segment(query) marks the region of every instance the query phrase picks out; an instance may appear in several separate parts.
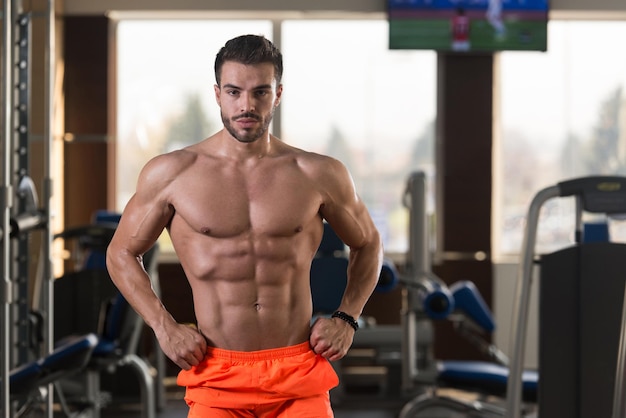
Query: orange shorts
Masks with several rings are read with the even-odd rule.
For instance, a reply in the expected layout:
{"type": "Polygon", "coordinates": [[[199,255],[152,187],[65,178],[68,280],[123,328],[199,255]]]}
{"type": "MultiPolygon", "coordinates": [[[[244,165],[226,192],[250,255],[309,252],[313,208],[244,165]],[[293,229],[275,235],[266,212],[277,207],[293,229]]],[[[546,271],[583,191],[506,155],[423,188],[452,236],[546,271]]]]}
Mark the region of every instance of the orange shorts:
{"type": "Polygon", "coordinates": [[[338,378],[331,364],[324,358],[314,353],[308,341],[297,345],[281,348],[248,352],[233,351],[209,347],[205,358],[200,364],[187,371],[183,370],[178,375],[177,384],[187,388],[185,399],[190,408],[188,418],[223,417],[309,417],[313,418],[334,417],[330,405],[329,390],[338,385],[338,378]]]}

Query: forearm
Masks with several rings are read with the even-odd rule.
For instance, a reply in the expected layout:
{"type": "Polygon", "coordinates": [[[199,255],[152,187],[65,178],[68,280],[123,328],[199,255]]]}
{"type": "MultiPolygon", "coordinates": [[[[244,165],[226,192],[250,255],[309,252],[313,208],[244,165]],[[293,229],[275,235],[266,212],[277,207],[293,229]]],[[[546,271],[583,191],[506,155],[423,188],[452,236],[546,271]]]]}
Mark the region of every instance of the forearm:
{"type": "MultiPolygon", "coordinates": [[[[382,247],[380,243],[378,234],[374,233],[372,239],[367,241],[365,245],[357,247],[351,247],[350,256],[350,262],[348,268],[348,282],[340,305],[337,309],[356,319],[360,316],[366,303],[373,291],[377,283],[382,263],[382,247]]],[[[337,360],[345,356],[351,346],[356,329],[347,318],[338,317],[333,319],[320,318],[315,322],[311,330],[310,342],[314,352],[321,355],[331,361],[337,360]]]]}
{"type": "Polygon", "coordinates": [[[110,246],[107,255],[107,267],[114,283],[130,304],[144,320],[147,325],[152,328],[165,355],[180,367],[187,370],[192,366],[196,365],[204,358],[206,350],[206,340],[196,329],[177,323],[164,306],[152,287],[150,278],[141,263],[140,258],[125,250],[117,251],[114,246],[110,246]]]}
{"type": "Polygon", "coordinates": [[[350,260],[348,268],[348,277],[347,284],[340,307],[337,309],[349,314],[355,318],[360,316],[366,303],[376,287],[382,265],[383,251],[379,236],[376,232],[366,245],[358,248],[351,248],[350,253],[350,260]]]}
{"type": "Polygon", "coordinates": [[[163,328],[168,323],[174,322],[174,320],[164,307],[159,297],[155,292],[150,278],[143,266],[141,258],[133,255],[124,250],[118,250],[114,247],[110,247],[107,253],[107,268],[113,282],[134,310],[143,318],[144,322],[156,332],[163,328]]]}

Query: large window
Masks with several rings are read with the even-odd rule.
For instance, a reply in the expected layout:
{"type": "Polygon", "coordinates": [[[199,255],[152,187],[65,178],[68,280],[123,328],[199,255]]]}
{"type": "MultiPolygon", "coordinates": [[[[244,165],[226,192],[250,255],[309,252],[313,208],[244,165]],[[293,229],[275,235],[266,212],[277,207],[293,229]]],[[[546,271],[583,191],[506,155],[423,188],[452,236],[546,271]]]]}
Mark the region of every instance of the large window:
{"type": "Polygon", "coordinates": [[[292,20],[282,23],[282,47],[285,59],[285,89],[282,113],[282,134],[286,141],[299,147],[333,156],[344,162],[350,170],[360,193],[383,236],[385,247],[388,252],[405,252],[408,246],[408,222],[407,209],[402,206],[402,198],[410,172],[417,169],[433,175],[433,147],[435,107],[435,56],[434,52],[388,51],[388,23],[382,20],[326,21],[308,21],[292,20]]]}
{"type": "Polygon", "coordinates": [[[386,20],[291,20],[279,21],[223,20],[171,21],[123,20],[118,23],[117,37],[118,61],[117,138],[118,144],[117,209],[121,211],[134,191],[139,171],[150,157],[204,139],[222,127],[213,93],[213,61],[218,50],[228,39],[243,33],[265,34],[270,40],[274,32],[283,34],[275,40],[284,55],[284,94],[274,128],[285,142],[304,149],[333,156],[344,162],[352,172],[359,191],[383,234],[387,252],[405,252],[408,246],[408,214],[401,204],[406,182],[410,171],[421,170],[433,175],[433,147],[435,107],[435,53],[422,51],[390,51],[387,46],[388,29],[386,20]],[[278,32],[272,25],[281,25],[278,32]]]}
{"type": "Polygon", "coordinates": [[[221,128],[219,109],[215,103],[213,86],[215,82],[213,68],[215,55],[228,39],[243,33],[263,34],[271,40],[272,28],[271,22],[260,20],[230,21],[171,20],[122,20],[117,23],[117,181],[116,189],[118,210],[122,210],[134,192],[139,171],[148,160],[157,155],[204,139],[221,128]]]}
{"type": "MultiPolygon", "coordinates": [[[[549,44],[547,53],[504,52],[500,55],[501,91],[500,125],[501,153],[495,156],[500,170],[495,173],[499,184],[494,202],[500,214],[494,228],[496,240],[495,250],[502,254],[518,253],[520,249],[526,211],[532,197],[542,188],[554,185],[561,180],[588,175],[626,175],[626,55],[621,53],[626,35],[626,21],[551,21],[549,25],[549,44]]],[[[538,251],[550,251],[572,242],[574,227],[574,200],[556,199],[545,206],[538,232],[538,251]]],[[[624,240],[623,222],[610,220],[612,240],[624,240]]]]}
{"type": "MultiPolygon", "coordinates": [[[[271,39],[274,33],[281,33],[280,39],[273,39],[283,51],[285,63],[283,99],[274,128],[284,141],[305,149],[335,156],[347,165],[384,238],[387,252],[403,253],[408,247],[408,215],[401,202],[408,176],[414,170],[426,171],[431,181],[434,177],[433,154],[435,107],[435,53],[426,51],[389,50],[387,21],[381,20],[123,20],[118,23],[117,120],[118,160],[117,209],[121,211],[134,190],[138,173],[149,158],[203,139],[222,127],[213,93],[213,62],[216,52],[229,38],[244,33],[263,34],[271,39]]],[[[499,153],[495,155],[496,167],[494,251],[498,255],[519,253],[526,212],[532,196],[542,188],[568,178],[594,174],[626,175],[626,55],[620,53],[626,34],[626,21],[553,21],[549,23],[548,52],[502,52],[496,60],[500,65],[499,153]]],[[[564,199],[547,205],[539,230],[539,251],[546,251],[565,245],[573,238],[573,203],[564,199]]],[[[612,237],[623,238],[623,222],[611,222],[612,237]]]]}

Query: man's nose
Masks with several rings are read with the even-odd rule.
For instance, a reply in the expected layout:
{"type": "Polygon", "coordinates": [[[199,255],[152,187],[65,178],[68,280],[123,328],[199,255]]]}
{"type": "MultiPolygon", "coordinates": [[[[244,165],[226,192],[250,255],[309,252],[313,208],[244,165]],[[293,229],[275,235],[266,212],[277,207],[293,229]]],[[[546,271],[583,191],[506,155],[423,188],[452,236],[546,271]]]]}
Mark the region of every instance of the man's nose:
{"type": "Polygon", "coordinates": [[[252,94],[242,94],[241,97],[240,103],[241,111],[244,112],[254,111],[255,109],[255,102],[254,98],[252,94]]]}

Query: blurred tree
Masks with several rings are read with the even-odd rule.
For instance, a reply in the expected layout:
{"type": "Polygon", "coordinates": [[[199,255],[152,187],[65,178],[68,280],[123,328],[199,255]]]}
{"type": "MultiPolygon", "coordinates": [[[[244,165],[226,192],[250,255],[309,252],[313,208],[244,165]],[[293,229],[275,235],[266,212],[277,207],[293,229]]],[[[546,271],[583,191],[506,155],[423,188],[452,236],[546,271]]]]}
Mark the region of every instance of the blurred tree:
{"type": "Polygon", "coordinates": [[[185,104],[182,113],[173,119],[166,131],[164,147],[163,151],[167,152],[193,144],[207,137],[211,131],[211,125],[204,111],[201,101],[200,95],[194,93],[185,97],[185,104]]]}
{"type": "MultiPolygon", "coordinates": [[[[585,144],[584,161],[584,174],[626,174],[626,163],[623,157],[623,148],[626,144],[620,144],[620,122],[626,125],[626,121],[620,121],[620,115],[626,114],[622,109],[625,101],[622,97],[622,88],[620,85],[612,92],[602,104],[599,113],[597,123],[593,130],[591,139],[585,144]]],[[[621,129],[626,129],[623,125],[621,129]]],[[[626,138],[622,133],[622,138],[626,138]]]]}
{"type": "Polygon", "coordinates": [[[561,151],[560,164],[563,178],[570,178],[579,176],[580,174],[583,163],[583,151],[584,153],[582,142],[578,136],[570,132],[567,136],[561,151]]]}
{"type": "Polygon", "coordinates": [[[354,162],[354,154],[341,131],[333,124],[331,127],[330,137],[327,143],[327,148],[325,152],[326,154],[343,162],[350,171],[356,176],[357,174],[354,162]]]}
{"type": "Polygon", "coordinates": [[[425,164],[431,165],[435,159],[435,121],[433,120],[425,126],[421,136],[415,140],[411,153],[410,165],[409,169],[412,171],[421,169],[425,164]]]}
{"type": "Polygon", "coordinates": [[[541,153],[536,151],[531,143],[521,131],[510,130],[503,133],[503,137],[507,139],[502,141],[500,161],[507,162],[501,166],[502,172],[493,174],[502,176],[502,184],[505,185],[502,189],[502,202],[504,207],[510,207],[514,208],[525,207],[528,203],[529,196],[532,196],[535,191],[545,186],[544,181],[552,181],[552,175],[547,175],[546,169],[540,159],[541,153]],[[544,173],[540,176],[538,173],[544,173]]]}

